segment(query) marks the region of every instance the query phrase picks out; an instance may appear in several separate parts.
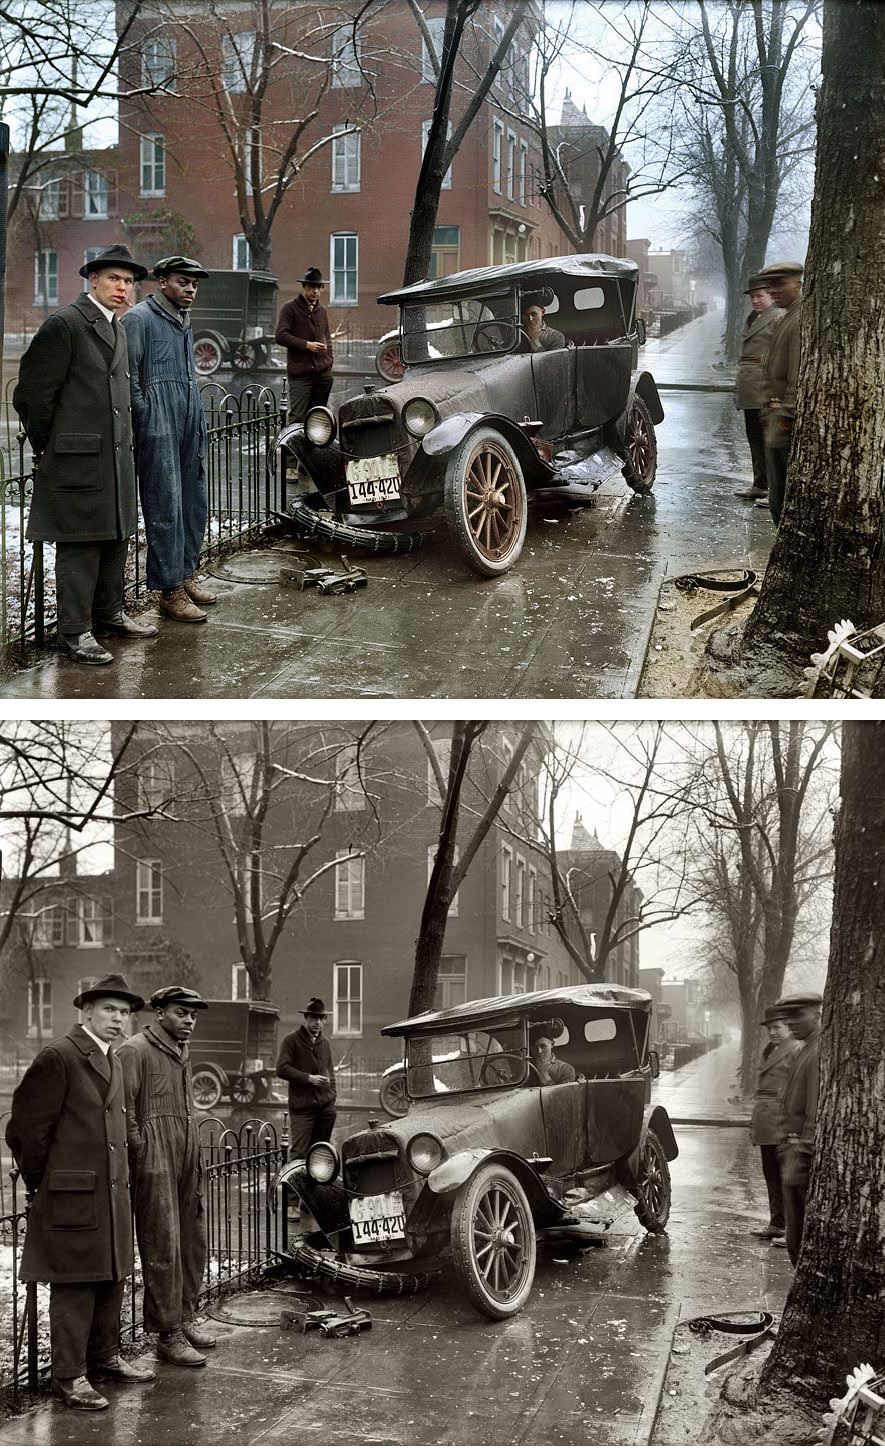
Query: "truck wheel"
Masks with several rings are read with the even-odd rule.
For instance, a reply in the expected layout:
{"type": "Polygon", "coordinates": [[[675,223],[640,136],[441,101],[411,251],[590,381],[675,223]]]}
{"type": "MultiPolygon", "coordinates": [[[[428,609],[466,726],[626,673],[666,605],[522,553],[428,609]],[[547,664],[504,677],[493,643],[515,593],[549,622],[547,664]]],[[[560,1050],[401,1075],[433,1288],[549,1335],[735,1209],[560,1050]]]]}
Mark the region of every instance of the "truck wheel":
{"type": "Polygon", "coordinates": [[[622,471],[630,488],[638,494],[650,494],[656,475],[657,445],[654,427],[646,406],[639,396],[634,397],[627,420],[626,437],[627,461],[622,471]]]}
{"type": "Polygon", "coordinates": [[[494,1319],[506,1318],[519,1312],[528,1298],[533,1284],[536,1260],[536,1233],[531,1211],[525,1192],[514,1174],[506,1168],[491,1163],[482,1167],[459,1190],[454,1203],[451,1222],[451,1244],[456,1275],[473,1303],[487,1316],[494,1319]]]}
{"type": "Polygon", "coordinates": [[[405,1071],[398,1071],[382,1078],[379,1094],[380,1105],[391,1117],[401,1117],[406,1115],[411,1104],[406,1090],[405,1071]]]}
{"type": "Polygon", "coordinates": [[[319,1278],[346,1291],[361,1290],[380,1295],[411,1295],[423,1290],[440,1276],[439,1269],[412,1273],[401,1271],[364,1267],[341,1261],[331,1253],[305,1244],[295,1247],[285,1260],[293,1265],[298,1275],[309,1280],[319,1278]]]}
{"type": "Polygon", "coordinates": [[[671,1184],[668,1163],[661,1142],[653,1131],[649,1131],[640,1152],[636,1184],[637,1203],[635,1210],[638,1220],[647,1231],[655,1233],[664,1231],[669,1217],[671,1201],[671,1184]]]}
{"type": "Polygon", "coordinates": [[[211,375],[219,369],[223,360],[222,349],[213,337],[205,336],[196,338],[194,344],[195,366],[197,372],[202,376],[211,375]]]}
{"type": "Polygon", "coordinates": [[[446,469],[444,487],[444,505],[449,528],[459,551],[473,571],[485,577],[496,577],[508,571],[518,559],[524,544],[527,522],[527,495],[521,467],[509,443],[493,428],[481,428],[469,434],[450,454],[446,469]]]}
{"type": "Polygon", "coordinates": [[[245,1075],[241,1075],[232,1079],[230,1089],[231,1098],[237,1105],[250,1105],[259,1098],[258,1084],[254,1078],[245,1075]]]}
{"type": "Polygon", "coordinates": [[[202,1110],[211,1110],[217,1105],[223,1095],[224,1085],[217,1072],[209,1067],[199,1067],[193,1072],[192,1085],[194,1100],[198,1108],[202,1110]]]}

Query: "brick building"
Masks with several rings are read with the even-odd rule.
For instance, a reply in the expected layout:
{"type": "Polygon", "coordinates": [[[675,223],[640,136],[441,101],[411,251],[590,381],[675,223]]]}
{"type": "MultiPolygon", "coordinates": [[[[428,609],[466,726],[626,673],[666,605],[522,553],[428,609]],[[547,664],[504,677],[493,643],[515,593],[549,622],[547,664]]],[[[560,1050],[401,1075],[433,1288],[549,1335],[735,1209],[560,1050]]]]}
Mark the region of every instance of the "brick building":
{"type": "MultiPolygon", "coordinates": [[[[609,907],[612,879],[617,877],[622,867],[618,853],[602,845],[595,832],[588,831],[579,813],[573,824],[570,848],[560,853],[560,868],[564,872],[569,870],[571,886],[584,925],[589,934],[598,933],[609,907]]],[[[618,942],[604,964],[603,978],[631,987],[639,986],[639,932],[630,933],[630,924],[638,919],[643,895],[629,876],[616,909],[610,933],[618,942]]]]}
{"type": "MultiPolygon", "coordinates": [[[[549,128],[550,143],[557,150],[567,177],[571,194],[579,201],[583,198],[589,205],[599,183],[602,156],[606,154],[609,146],[609,134],[604,128],[592,122],[584,109],[579,109],[567,90],[563,103],[559,124],[549,128]]],[[[593,251],[617,257],[627,256],[626,209],[622,203],[604,218],[597,230],[593,243],[593,251]]],[[[616,152],[601,194],[601,202],[606,205],[615,197],[625,198],[630,169],[620,154],[616,152]]]]}

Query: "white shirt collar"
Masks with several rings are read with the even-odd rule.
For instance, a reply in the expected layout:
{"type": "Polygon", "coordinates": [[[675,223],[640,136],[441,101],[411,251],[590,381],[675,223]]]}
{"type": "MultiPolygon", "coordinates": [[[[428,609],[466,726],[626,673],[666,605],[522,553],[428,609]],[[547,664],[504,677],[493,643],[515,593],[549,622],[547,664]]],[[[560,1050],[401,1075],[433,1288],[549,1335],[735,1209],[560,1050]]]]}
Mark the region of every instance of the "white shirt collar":
{"type": "Polygon", "coordinates": [[[115,312],[101,304],[92,293],[88,293],[89,300],[94,304],[105,317],[109,323],[113,323],[115,316],[115,312]]]}
{"type": "Polygon", "coordinates": [[[110,1043],[102,1040],[93,1033],[87,1025],[82,1024],[82,1028],[100,1048],[106,1057],[110,1049],[110,1043]]]}

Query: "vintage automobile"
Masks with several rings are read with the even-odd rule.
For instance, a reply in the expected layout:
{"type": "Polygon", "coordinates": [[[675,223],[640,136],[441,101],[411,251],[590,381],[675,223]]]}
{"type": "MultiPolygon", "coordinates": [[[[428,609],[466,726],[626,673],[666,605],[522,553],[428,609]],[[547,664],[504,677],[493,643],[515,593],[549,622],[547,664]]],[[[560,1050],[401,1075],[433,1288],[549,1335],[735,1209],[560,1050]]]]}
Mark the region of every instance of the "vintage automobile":
{"type": "Polygon", "coordinates": [[[402,379],[348,398],[337,408],[313,407],[302,423],[285,426],[276,443],[292,454],[310,491],[291,500],[290,514],[302,529],[335,537],[380,551],[400,551],[420,535],[395,530],[443,510],[456,546],[471,569],[484,577],[502,574],[514,565],[524,546],[529,501],[586,504],[600,485],[621,472],[635,492],[648,493],[655,479],[657,450],[654,428],[664,415],[654,379],[637,362],[645,327],[634,314],[638,268],[634,262],[600,255],[577,255],[461,272],[385,294],[378,301],[400,306],[399,353],[404,369],[402,379]],[[564,335],[567,346],[533,353],[521,323],[522,310],[533,300],[545,305],[548,323],[564,335]]]}
{"type": "Polygon", "coordinates": [[[207,1001],[209,1009],[201,1014],[200,1025],[189,1046],[194,1102],[200,1110],[213,1110],[225,1095],[236,1105],[251,1105],[272,1096],[275,1081],[276,1043],[279,1010],[269,1002],[220,1000],[207,1001]]]}
{"type": "Polygon", "coordinates": [[[276,1180],[276,1199],[281,1229],[279,1255],[303,1275],[336,1281],[350,1289],[409,1291],[448,1264],[473,1304],[488,1317],[503,1318],[518,1312],[530,1294],[535,1273],[537,1237],[602,1235],[620,1214],[632,1208],[648,1232],[664,1231],[671,1206],[668,1162],[678,1155],[666,1109],[649,1101],[658,1062],[649,1042],[652,1002],[649,993],[606,983],[472,1001],[387,1026],[381,1034],[404,1038],[408,1114],[347,1136],[339,1149],[329,1143],[315,1143],[304,1162],[291,1161],[276,1180]],[[553,1084],[542,1082],[531,1056],[532,1041],[540,1031],[554,1039],[556,1058],[571,1064],[577,1079],[553,1084]]]}
{"type": "Polygon", "coordinates": [[[196,370],[200,376],[211,376],[223,365],[238,371],[250,371],[267,364],[274,341],[278,282],[272,274],[251,270],[214,270],[199,285],[196,299],[191,310],[196,370]]]}

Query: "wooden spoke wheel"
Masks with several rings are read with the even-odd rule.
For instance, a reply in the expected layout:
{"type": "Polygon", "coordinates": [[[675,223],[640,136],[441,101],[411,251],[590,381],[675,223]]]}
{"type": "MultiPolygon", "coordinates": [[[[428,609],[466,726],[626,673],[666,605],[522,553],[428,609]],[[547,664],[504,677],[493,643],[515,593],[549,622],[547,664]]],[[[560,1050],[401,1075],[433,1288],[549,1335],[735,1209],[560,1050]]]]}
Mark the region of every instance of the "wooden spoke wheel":
{"type": "Polygon", "coordinates": [[[665,1228],[669,1217],[671,1200],[671,1184],[668,1164],[661,1142],[653,1131],[649,1131],[641,1149],[637,1177],[637,1192],[638,1200],[635,1210],[640,1223],[650,1232],[662,1232],[665,1228]]]}
{"type": "Polygon", "coordinates": [[[519,557],[524,544],[527,521],[527,497],[521,467],[509,443],[492,428],[484,428],[470,434],[451,454],[447,465],[444,493],[445,510],[450,529],[461,554],[475,572],[488,577],[498,576],[509,570],[519,557]]]}
{"type": "Polygon", "coordinates": [[[460,1189],[454,1203],[451,1225],[451,1241],[455,1272],[472,1302],[487,1316],[496,1319],[512,1316],[522,1308],[531,1292],[536,1264],[536,1233],[528,1199],[516,1176],[505,1167],[491,1163],[482,1167],[460,1189]]]}
{"type": "Polygon", "coordinates": [[[217,371],[222,364],[223,358],[222,350],[218,342],[214,338],[206,336],[196,338],[194,343],[195,363],[196,371],[202,376],[208,376],[217,371]]]}
{"type": "Polygon", "coordinates": [[[657,457],[657,444],[653,424],[645,403],[635,395],[627,419],[626,442],[628,463],[624,470],[624,474],[630,487],[638,493],[650,493],[656,475],[657,457]]]}

